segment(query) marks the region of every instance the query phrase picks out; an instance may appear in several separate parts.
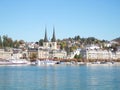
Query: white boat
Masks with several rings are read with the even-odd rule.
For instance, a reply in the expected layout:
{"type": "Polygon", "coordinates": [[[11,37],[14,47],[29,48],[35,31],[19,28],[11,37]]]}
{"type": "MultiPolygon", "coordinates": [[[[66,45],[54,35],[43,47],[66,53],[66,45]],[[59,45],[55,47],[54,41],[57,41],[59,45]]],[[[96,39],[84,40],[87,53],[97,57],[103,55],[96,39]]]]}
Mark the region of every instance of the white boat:
{"type": "Polygon", "coordinates": [[[0,60],[0,65],[10,65],[12,63],[8,60],[0,60]]]}
{"type": "Polygon", "coordinates": [[[87,66],[113,66],[115,64],[112,62],[94,62],[90,63],[86,63],[87,66]]]}
{"type": "Polygon", "coordinates": [[[29,62],[25,59],[13,59],[9,60],[12,64],[29,64],[29,62]]]}
{"type": "Polygon", "coordinates": [[[25,59],[9,59],[7,60],[0,60],[0,65],[23,65],[30,64],[30,62],[25,59]]]}
{"type": "Polygon", "coordinates": [[[50,60],[45,60],[39,61],[41,60],[36,60],[36,65],[55,65],[56,63],[56,61],[50,60]]]}

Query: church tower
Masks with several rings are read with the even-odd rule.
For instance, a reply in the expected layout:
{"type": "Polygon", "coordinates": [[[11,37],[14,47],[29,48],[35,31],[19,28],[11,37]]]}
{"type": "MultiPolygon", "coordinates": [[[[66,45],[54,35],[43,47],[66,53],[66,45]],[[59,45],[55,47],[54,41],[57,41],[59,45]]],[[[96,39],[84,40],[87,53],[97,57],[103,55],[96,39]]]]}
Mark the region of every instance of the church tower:
{"type": "Polygon", "coordinates": [[[57,44],[55,34],[55,27],[53,27],[53,35],[51,41],[51,48],[53,49],[57,49],[57,44]]]}
{"type": "Polygon", "coordinates": [[[53,36],[51,40],[51,42],[56,42],[55,32],[55,28],[53,26],[53,36]]]}
{"type": "Polygon", "coordinates": [[[44,48],[48,48],[49,46],[49,42],[47,36],[47,30],[45,26],[45,33],[43,45],[44,48]]]}
{"type": "Polygon", "coordinates": [[[47,29],[45,27],[45,33],[44,42],[48,42],[47,33],[47,29]]]}
{"type": "Polygon", "coordinates": [[[57,44],[55,34],[55,28],[53,26],[53,35],[50,43],[48,40],[47,35],[47,29],[45,27],[45,33],[43,45],[43,48],[50,49],[54,50],[57,49],[57,44]]]}

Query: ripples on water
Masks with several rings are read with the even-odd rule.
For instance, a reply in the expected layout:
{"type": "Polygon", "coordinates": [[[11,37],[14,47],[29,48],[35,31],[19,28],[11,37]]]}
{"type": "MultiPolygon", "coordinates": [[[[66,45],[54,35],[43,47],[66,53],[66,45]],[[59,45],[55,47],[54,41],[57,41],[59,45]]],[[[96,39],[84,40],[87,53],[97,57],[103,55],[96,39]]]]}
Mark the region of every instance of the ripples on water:
{"type": "Polygon", "coordinates": [[[108,90],[120,90],[120,67],[96,67],[78,66],[46,66],[48,67],[42,66],[20,66],[1,66],[0,69],[0,90],[108,90]]]}

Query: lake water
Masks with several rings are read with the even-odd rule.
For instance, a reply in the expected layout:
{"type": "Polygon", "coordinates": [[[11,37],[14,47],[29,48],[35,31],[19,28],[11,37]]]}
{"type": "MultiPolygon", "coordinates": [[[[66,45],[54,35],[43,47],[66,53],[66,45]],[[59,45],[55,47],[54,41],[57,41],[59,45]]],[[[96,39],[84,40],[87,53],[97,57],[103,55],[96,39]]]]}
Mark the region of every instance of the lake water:
{"type": "Polygon", "coordinates": [[[120,90],[120,68],[118,65],[117,67],[113,66],[103,67],[103,66],[96,67],[78,66],[63,66],[57,65],[59,66],[0,66],[0,90],[120,90]]]}

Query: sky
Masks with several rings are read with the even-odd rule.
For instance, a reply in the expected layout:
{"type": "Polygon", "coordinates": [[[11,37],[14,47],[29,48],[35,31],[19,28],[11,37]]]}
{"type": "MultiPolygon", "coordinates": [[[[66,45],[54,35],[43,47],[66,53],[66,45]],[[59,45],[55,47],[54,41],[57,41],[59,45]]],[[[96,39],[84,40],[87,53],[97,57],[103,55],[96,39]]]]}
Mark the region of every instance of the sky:
{"type": "Polygon", "coordinates": [[[73,36],[79,35],[81,38],[94,37],[101,40],[111,40],[120,37],[120,0],[0,0],[0,35],[6,35],[14,40],[22,40],[35,42],[39,40],[44,38],[45,30],[45,26],[47,29],[47,33],[49,41],[52,37],[53,29],[53,27],[55,27],[56,39],[61,39],[71,37],[75,37],[73,36]]]}

